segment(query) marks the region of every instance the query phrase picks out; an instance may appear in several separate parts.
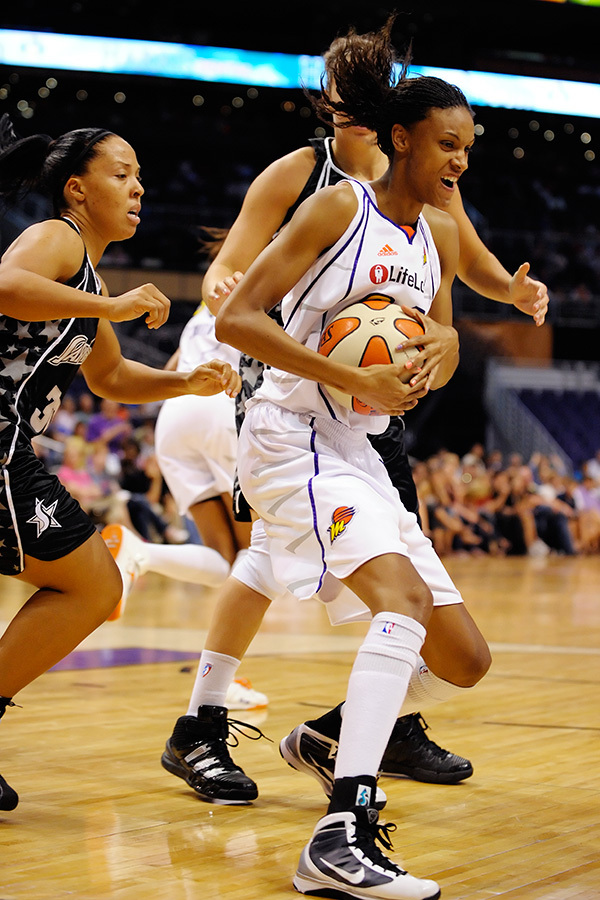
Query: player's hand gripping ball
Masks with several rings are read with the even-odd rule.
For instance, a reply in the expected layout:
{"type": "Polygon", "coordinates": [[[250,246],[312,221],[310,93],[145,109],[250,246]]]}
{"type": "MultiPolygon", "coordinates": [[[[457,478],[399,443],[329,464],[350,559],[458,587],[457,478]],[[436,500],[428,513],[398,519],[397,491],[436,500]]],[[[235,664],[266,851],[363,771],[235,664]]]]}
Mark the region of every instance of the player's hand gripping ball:
{"type": "MultiPolygon", "coordinates": [[[[373,293],[338,313],[325,328],[319,342],[318,352],[340,363],[348,365],[364,367],[376,364],[397,364],[402,365],[419,354],[420,348],[396,349],[403,341],[423,334],[424,330],[420,323],[406,315],[389,296],[373,293]]],[[[327,385],[326,390],[341,405],[363,415],[378,415],[377,411],[357,398],[327,385]]],[[[414,373],[407,369],[400,379],[407,383],[414,373]]]]}

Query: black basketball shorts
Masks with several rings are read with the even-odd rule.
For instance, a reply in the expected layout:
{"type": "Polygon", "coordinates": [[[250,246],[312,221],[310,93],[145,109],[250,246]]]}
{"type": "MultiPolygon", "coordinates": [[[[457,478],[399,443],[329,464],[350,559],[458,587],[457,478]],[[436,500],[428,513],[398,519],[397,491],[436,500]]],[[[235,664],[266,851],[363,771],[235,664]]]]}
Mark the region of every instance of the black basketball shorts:
{"type": "Polygon", "coordinates": [[[369,441],[379,454],[405,508],[416,515],[419,520],[419,506],[418,497],[410,463],[405,447],[404,434],[404,423],[400,417],[391,417],[388,428],[382,433],[377,435],[368,435],[369,441]]]}
{"type": "Polygon", "coordinates": [[[0,574],[14,575],[24,571],[26,555],[42,561],[52,561],[62,558],[83,544],[96,530],[91,520],[54,474],[49,473],[28,442],[20,440],[11,455],[6,445],[0,445],[0,574]]]}

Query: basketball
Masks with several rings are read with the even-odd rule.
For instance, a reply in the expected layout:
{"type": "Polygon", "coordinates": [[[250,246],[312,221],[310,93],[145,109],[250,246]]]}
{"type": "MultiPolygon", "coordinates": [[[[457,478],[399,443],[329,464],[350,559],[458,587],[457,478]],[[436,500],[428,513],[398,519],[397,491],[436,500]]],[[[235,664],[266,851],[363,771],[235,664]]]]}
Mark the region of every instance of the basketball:
{"type": "MultiPolygon", "coordinates": [[[[318,352],[338,362],[349,365],[364,367],[376,364],[403,364],[418,355],[420,348],[410,348],[406,351],[396,349],[403,339],[413,338],[425,333],[420,323],[403,313],[402,309],[388,296],[374,293],[351,305],[336,315],[323,331],[319,343],[318,352]]],[[[326,389],[338,403],[362,415],[378,415],[377,411],[357,398],[327,385],[326,389]]],[[[406,383],[412,376],[412,372],[408,370],[400,379],[406,383]]]]}

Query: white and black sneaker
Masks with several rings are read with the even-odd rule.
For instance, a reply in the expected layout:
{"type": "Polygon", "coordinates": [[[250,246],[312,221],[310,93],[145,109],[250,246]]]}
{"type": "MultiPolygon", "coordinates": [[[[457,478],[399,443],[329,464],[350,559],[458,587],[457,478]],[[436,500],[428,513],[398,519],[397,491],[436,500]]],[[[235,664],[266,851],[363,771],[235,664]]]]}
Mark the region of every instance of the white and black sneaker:
{"type": "Polygon", "coordinates": [[[415,878],[386,857],[374,843],[378,839],[385,847],[392,848],[386,832],[396,826],[378,826],[377,821],[378,813],[374,809],[357,806],[351,810],[331,813],[322,818],[317,824],[310,841],[303,849],[293,883],[296,890],[304,894],[384,900],[435,900],[440,897],[440,889],[435,881],[415,878]]]}
{"type": "Polygon", "coordinates": [[[234,805],[248,804],[259,796],[257,786],[231,758],[227,741],[230,734],[236,747],[239,739],[229,731],[235,730],[254,740],[264,736],[260,730],[251,725],[227,718],[226,707],[210,706],[199,706],[197,716],[182,716],[177,721],[172,735],[167,742],[160,763],[168,771],[186,781],[203,800],[217,804],[234,805]],[[256,734],[247,734],[246,729],[256,734]]]}
{"type": "MultiPolygon", "coordinates": [[[[292,768],[310,775],[318,781],[327,797],[331,798],[334,779],[334,769],[338,746],[338,741],[314,729],[306,723],[302,723],[293,730],[288,736],[281,740],[279,748],[281,756],[292,768]]],[[[385,807],[387,798],[383,790],[377,787],[374,805],[379,811],[385,807]]]]}

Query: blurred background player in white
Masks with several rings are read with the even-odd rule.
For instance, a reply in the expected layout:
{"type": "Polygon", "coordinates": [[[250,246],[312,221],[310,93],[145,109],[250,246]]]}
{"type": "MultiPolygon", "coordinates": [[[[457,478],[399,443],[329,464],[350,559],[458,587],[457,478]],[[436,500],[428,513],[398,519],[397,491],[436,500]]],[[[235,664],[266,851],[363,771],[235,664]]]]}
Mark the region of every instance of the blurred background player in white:
{"type": "MultiPolygon", "coordinates": [[[[54,474],[49,473],[33,449],[32,440],[47,429],[80,368],[91,392],[129,405],[190,393],[208,394],[238,391],[240,376],[226,363],[215,360],[188,373],[165,372],[123,357],[111,323],[145,317],[148,327],[157,328],[168,318],[170,301],[150,283],[112,298],[95,270],[109,243],[133,237],[140,221],[143,193],[139,165],[133,148],[118,135],[100,128],[77,129],[55,139],[40,133],[19,140],[7,115],[0,118],[0,197],[7,202],[17,201],[33,186],[53,200],[54,217],[27,227],[10,245],[0,261],[0,330],[4,335],[0,373],[0,571],[34,586],[35,590],[13,618],[0,640],[0,719],[21,689],[61,660],[110,615],[123,591],[119,571],[91,520],[54,474]]],[[[17,806],[18,796],[0,775],[0,809],[9,810],[17,806]]]]}
{"type": "MultiPolygon", "coordinates": [[[[207,398],[209,402],[187,403],[199,398],[176,398],[163,404],[158,414],[155,431],[155,446],[158,464],[169,489],[175,500],[179,514],[193,520],[203,545],[215,549],[231,566],[240,551],[247,549],[250,541],[250,524],[236,521],[233,515],[232,500],[237,454],[237,434],[235,424],[235,400],[224,396],[207,398]]],[[[192,360],[205,361],[219,354],[235,369],[239,368],[240,352],[229,346],[218,342],[215,336],[215,317],[203,302],[183,329],[178,350],[170,364],[178,370],[186,370],[192,360]]]]}
{"type": "MultiPolygon", "coordinates": [[[[174,545],[148,543],[121,524],[108,524],[101,533],[122,572],[124,588],[122,599],[110,619],[116,619],[123,614],[127,597],[137,578],[148,572],[211,588],[219,587],[225,580],[237,555],[249,546],[251,524],[235,521],[232,509],[232,494],[237,452],[234,399],[224,394],[205,398],[208,402],[193,403],[198,397],[177,397],[162,403],[155,426],[155,449],[158,465],[181,516],[191,518],[202,542],[174,545]]],[[[182,330],[178,349],[165,368],[176,371],[186,371],[213,358],[224,359],[236,371],[239,365],[239,351],[216,340],[214,315],[202,303],[182,330]]],[[[248,679],[235,677],[228,688],[228,709],[239,710],[262,708],[268,704],[267,696],[254,688],[248,679]]],[[[189,702],[194,714],[198,706],[193,692],[189,702]]]]}
{"type": "Polygon", "coordinates": [[[121,598],[108,620],[116,620],[123,615],[129,595],[133,586],[140,577],[148,572],[152,572],[181,581],[188,582],[212,588],[218,587],[224,583],[230,571],[230,564],[214,550],[192,544],[159,544],[144,540],[130,528],[122,524],[112,523],[102,528],[102,536],[118,566],[123,580],[123,590],[121,598]]]}
{"type": "MultiPolygon", "coordinates": [[[[215,313],[258,255],[284,227],[302,201],[320,189],[350,176],[367,182],[381,176],[389,166],[373,131],[361,126],[343,127],[344,117],[335,112],[329,114],[317,105],[317,113],[333,127],[333,136],[311,140],[311,146],[300,148],[270,164],[252,183],[244,199],[240,214],[226,235],[202,281],[203,299],[215,313]]],[[[458,225],[460,244],[458,276],[475,291],[499,302],[511,304],[532,317],[538,327],[543,324],[548,304],[548,293],[545,285],[529,277],[527,262],[512,276],[482,242],[465,211],[457,185],[447,209],[458,225]]],[[[426,735],[427,724],[418,712],[399,717],[382,762],[383,773],[390,776],[407,776],[423,782],[454,784],[467,778],[474,772],[470,761],[439,746],[426,735]]],[[[394,416],[384,434],[371,437],[405,506],[418,514],[418,500],[403,437],[403,419],[394,416]]],[[[386,48],[379,56],[382,80],[390,80],[392,63],[397,61],[391,35],[395,19],[392,15],[377,33],[357,34],[354,29],[334,40],[324,55],[326,84],[335,98],[335,82],[331,75],[336,62],[353,46],[361,47],[366,55],[378,43],[386,48]]],[[[325,771],[330,780],[334,769],[329,745],[340,725],[340,709],[335,716],[320,724],[315,729],[321,740],[318,764],[312,765],[300,756],[296,758],[296,767],[312,774],[321,782],[325,771]],[[327,728],[328,735],[318,731],[327,728]]],[[[240,359],[242,388],[235,401],[238,432],[243,421],[245,405],[262,381],[264,364],[242,352],[240,359]]],[[[251,597],[251,591],[232,577],[223,588],[223,603],[251,597]]],[[[234,509],[237,517],[249,522],[252,514],[237,483],[234,490],[234,509]]],[[[223,665],[223,679],[235,677],[235,662],[214,655],[212,675],[223,665]]],[[[187,714],[194,715],[203,687],[198,676],[187,714]]],[[[185,772],[178,772],[193,787],[197,782],[197,774],[190,765],[185,772]]],[[[194,748],[192,722],[187,737],[190,753],[194,748]]],[[[270,314],[280,322],[278,306],[270,314]]]]}

